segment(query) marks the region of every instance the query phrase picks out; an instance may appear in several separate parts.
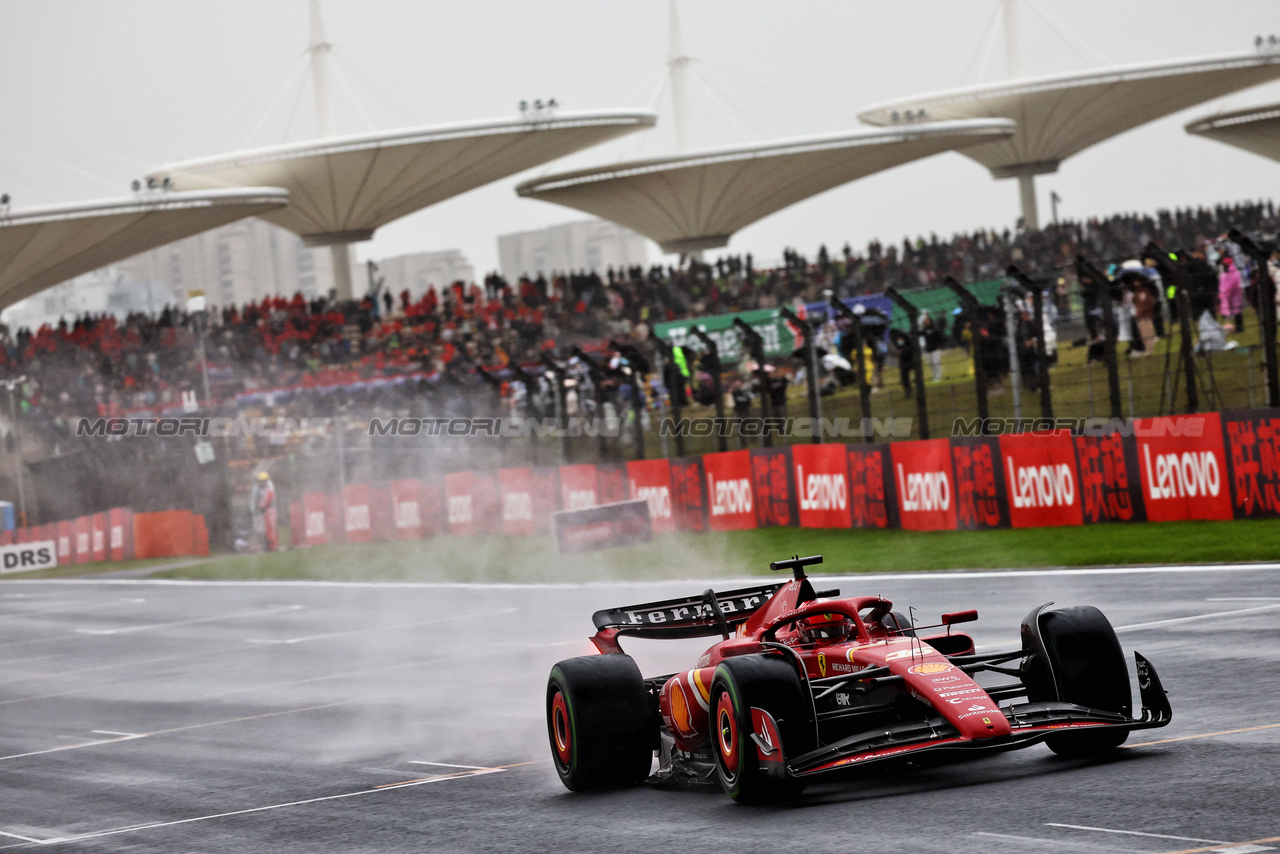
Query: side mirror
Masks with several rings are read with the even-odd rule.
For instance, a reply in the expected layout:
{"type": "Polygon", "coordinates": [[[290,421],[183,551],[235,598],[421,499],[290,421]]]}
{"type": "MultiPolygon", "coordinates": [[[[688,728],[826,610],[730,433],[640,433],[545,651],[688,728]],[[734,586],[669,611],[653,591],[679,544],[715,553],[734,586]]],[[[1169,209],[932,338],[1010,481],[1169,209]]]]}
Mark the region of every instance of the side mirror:
{"type": "Polygon", "coordinates": [[[941,618],[942,624],[949,626],[958,623],[970,622],[978,620],[978,613],[976,609],[962,611],[943,614],[941,618]]]}

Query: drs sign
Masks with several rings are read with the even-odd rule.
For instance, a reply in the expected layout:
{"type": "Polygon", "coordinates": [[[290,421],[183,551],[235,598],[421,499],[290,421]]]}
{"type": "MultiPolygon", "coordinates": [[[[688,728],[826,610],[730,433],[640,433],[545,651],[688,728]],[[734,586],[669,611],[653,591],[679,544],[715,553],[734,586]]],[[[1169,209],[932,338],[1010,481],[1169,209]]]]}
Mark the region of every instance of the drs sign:
{"type": "Polygon", "coordinates": [[[53,568],[57,566],[57,550],[54,540],[47,540],[0,547],[0,572],[6,573],[53,568]]]}

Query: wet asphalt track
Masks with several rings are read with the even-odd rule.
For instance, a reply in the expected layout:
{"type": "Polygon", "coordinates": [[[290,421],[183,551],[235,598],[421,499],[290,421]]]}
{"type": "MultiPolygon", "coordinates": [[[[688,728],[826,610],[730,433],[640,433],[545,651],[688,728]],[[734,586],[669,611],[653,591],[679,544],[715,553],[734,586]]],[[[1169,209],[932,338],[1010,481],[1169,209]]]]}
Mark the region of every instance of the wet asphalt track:
{"type": "MultiPolygon", "coordinates": [[[[646,788],[589,797],[564,791],[549,764],[542,709],[545,674],[554,661],[584,652],[593,609],[701,591],[706,584],[498,587],[27,581],[0,583],[0,848],[82,851],[251,852],[475,851],[1138,852],[1204,851],[1280,836],[1280,567],[1230,570],[945,574],[867,577],[839,582],[845,593],[880,593],[931,621],[943,610],[978,607],[982,619],[970,627],[981,646],[1014,641],[1021,617],[1036,603],[1097,604],[1120,627],[1122,643],[1151,657],[1170,692],[1176,718],[1167,729],[1137,733],[1111,762],[1058,761],[1042,746],[967,763],[858,782],[813,786],[797,807],[740,808],[720,794],[646,788]]],[[[668,672],[689,663],[703,642],[632,642],[645,673],[668,672]]],[[[1278,841],[1221,849],[1238,852],[1280,849],[1278,841]]]]}

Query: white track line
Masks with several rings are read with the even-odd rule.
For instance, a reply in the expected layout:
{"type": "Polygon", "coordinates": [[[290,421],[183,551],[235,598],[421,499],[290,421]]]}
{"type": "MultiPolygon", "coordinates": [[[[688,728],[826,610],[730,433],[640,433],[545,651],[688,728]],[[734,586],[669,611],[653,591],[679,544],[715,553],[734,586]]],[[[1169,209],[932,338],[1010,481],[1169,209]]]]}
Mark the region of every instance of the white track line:
{"type": "Polygon", "coordinates": [[[485,770],[487,766],[475,766],[426,761],[411,760],[408,764],[413,764],[435,766],[463,769],[478,770],[485,770]]]}
{"type": "Polygon", "coordinates": [[[980,831],[976,831],[973,835],[1013,841],[1023,844],[1022,850],[1027,850],[1026,843],[1035,843],[1042,846],[1051,846],[1086,851],[1123,852],[1123,854],[1150,854],[1138,849],[1132,849],[1118,848],[1113,845],[1105,845],[1048,838],[1008,834],[980,831]]]}
{"type": "Polygon", "coordinates": [[[176,826],[221,818],[231,817],[361,796],[448,780],[453,780],[504,772],[506,768],[483,768],[476,770],[438,776],[397,784],[384,785],[379,788],[373,788],[270,805],[169,821],[147,823],[64,837],[42,840],[28,840],[42,844],[75,842],[152,829],[176,826]]]}
{"type": "MultiPolygon", "coordinates": [[[[276,587],[331,587],[353,589],[428,589],[495,590],[521,589],[536,590],[564,590],[588,588],[647,587],[712,582],[720,584],[733,583],[760,584],[775,576],[756,575],[733,578],[728,577],[711,579],[691,577],[648,580],[617,580],[578,582],[518,583],[474,582],[380,582],[307,580],[183,579],[117,579],[87,578],[6,580],[3,584],[26,585],[159,586],[198,587],[209,586],[276,587]]],[[[998,570],[948,570],[895,573],[820,574],[816,577],[829,581],[917,580],[992,579],[1018,577],[1196,573],[1212,572],[1280,571],[1280,563],[1242,563],[1234,564],[1177,565],[1024,569],[998,570]]]]}
{"type": "Polygon", "coordinates": [[[0,836],[9,837],[30,843],[43,844],[49,844],[44,840],[38,839],[10,832],[6,831],[0,831],[0,836]]]}
{"type": "Polygon", "coordinates": [[[1145,832],[1129,830],[1113,829],[1058,823],[1046,823],[1046,826],[1096,832],[1131,835],[1136,836],[1167,839],[1182,841],[1208,843],[1218,845],[1224,845],[1232,843],[1216,840],[1145,832]]]}
{"type": "Polygon", "coordinates": [[[1241,609],[1181,617],[1115,627],[1116,632],[1137,630],[1217,617],[1234,616],[1280,609],[1280,604],[1241,609]]]}
{"type": "Polygon", "coordinates": [[[128,627],[128,628],[102,630],[86,629],[77,629],[76,633],[94,635],[117,635],[156,629],[197,624],[238,618],[248,616],[263,616],[268,614],[289,612],[304,609],[303,605],[289,605],[287,606],[273,606],[269,608],[188,620],[128,627]]]}
{"type": "Polygon", "coordinates": [[[0,756],[0,761],[4,761],[21,758],[67,751],[144,738],[146,734],[133,734],[131,735],[108,739],[102,739],[70,745],[23,753],[4,756],[0,756]]]}

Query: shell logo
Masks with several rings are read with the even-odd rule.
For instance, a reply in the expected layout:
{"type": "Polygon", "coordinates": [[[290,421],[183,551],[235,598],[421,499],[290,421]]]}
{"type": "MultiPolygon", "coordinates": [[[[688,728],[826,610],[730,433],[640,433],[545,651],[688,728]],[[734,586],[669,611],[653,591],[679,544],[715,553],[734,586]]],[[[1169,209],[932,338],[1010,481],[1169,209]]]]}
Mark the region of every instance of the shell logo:
{"type": "Polygon", "coordinates": [[[952,665],[940,662],[931,662],[913,666],[909,668],[908,672],[921,675],[929,675],[947,672],[953,669],[952,665]]]}

